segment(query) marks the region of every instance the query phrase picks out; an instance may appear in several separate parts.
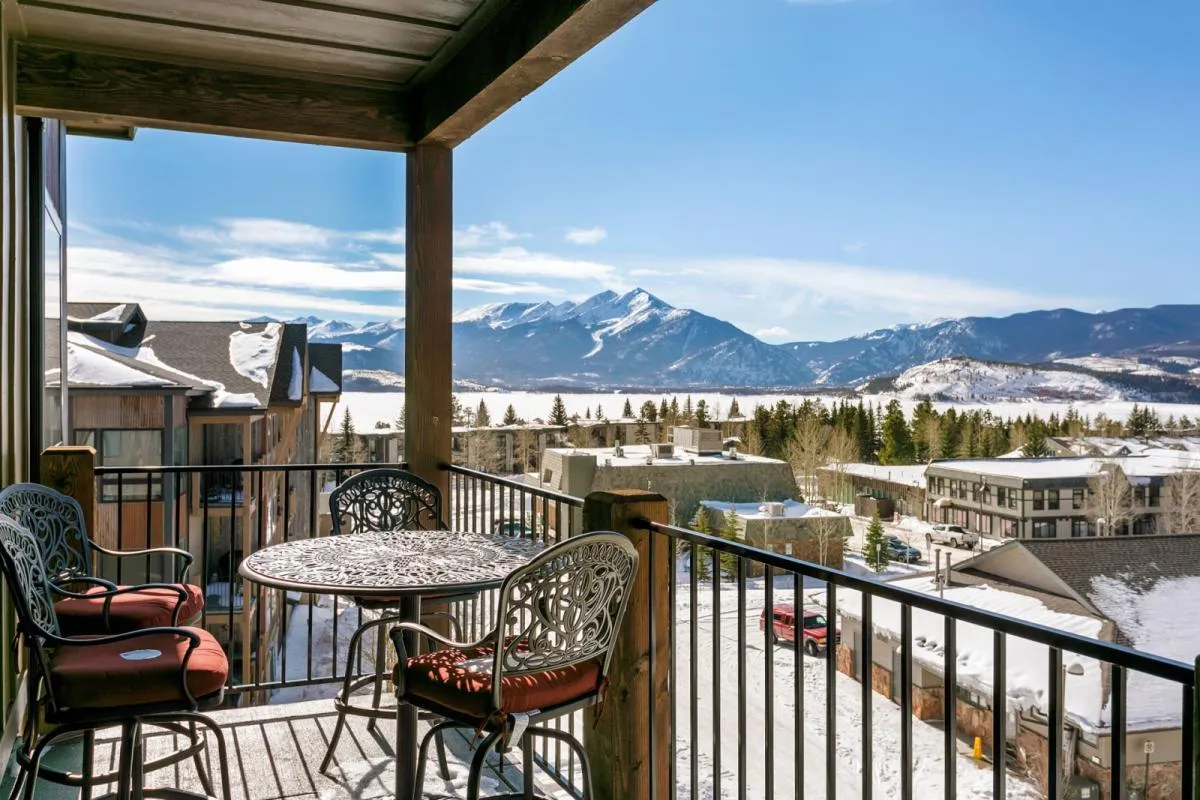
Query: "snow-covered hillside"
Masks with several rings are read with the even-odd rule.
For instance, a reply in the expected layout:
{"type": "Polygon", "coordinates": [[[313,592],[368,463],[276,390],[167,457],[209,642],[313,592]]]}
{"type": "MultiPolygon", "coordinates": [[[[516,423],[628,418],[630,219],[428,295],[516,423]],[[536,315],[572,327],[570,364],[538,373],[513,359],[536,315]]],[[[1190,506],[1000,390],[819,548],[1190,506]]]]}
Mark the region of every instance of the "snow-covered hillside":
{"type": "Polygon", "coordinates": [[[1078,371],[974,360],[965,358],[947,358],[920,365],[907,370],[894,380],[894,391],[898,396],[910,399],[925,398],[962,401],[1048,398],[1053,399],[1108,400],[1141,399],[1138,392],[1124,390],[1102,378],[1078,371]]]}

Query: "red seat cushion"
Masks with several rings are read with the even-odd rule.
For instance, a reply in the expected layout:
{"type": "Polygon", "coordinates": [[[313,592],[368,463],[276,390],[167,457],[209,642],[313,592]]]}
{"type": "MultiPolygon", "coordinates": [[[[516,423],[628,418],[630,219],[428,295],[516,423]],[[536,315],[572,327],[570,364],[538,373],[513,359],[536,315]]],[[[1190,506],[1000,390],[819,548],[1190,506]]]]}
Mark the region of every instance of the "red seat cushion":
{"type": "MultiPolygon", "coordinates": [[[[180,598],[176,592],[160,589],[146,589],[141,591],[113,596],[111,601],[107,627],[104,618],[104,598],[64,598],[55,603],[55,610],[63,636],[74,636],[116,634],[153,627],[168,627],[174,625],[173,615],[180,598]]],[[[204,596],[200,587],[189,584],[181,584],[187,593],[178,616],[178,624],[185,624],[198,618],[204,607],[204,596]]],[[[103,587],[90,587],[85,594],[96,595],[106,591],[103,587]]]]}
{"type": "MultiPolygon", "coordinates": [[[[435,651],[408,659],[405,666],[405,700],[438,711],[468,718],[481,725],[493,723],[492,690],[493,648],[484,647],[465,650],[450,648],[435,651]]],[[[502,677],[502,712],[510,714],[551,708],[578,700],[597,693],[600,686],[602,665],[598,659],[535,673],[502,677]]]]}
{"type": "MultiPolygon", "coordinates": [[[[187,705],[180,678],[180,666],[190,644],[188,637],[165,633],[133,638],[125,641],[88,646],[60,646],[50,654],[49,677],[57,704],[68,709],[102,709],[168,703],[187,705]],[[148,658],[136,658],[138,651],[148,655],[157,650],[159,655],[148,658]]],[[[217,640],[206,631],[196,628],[185,628],[201,637],[187,664],[187,686],[193,697],[198,699],[214,695],[221,691],[229,675],[228,660],[217,640]]]]}

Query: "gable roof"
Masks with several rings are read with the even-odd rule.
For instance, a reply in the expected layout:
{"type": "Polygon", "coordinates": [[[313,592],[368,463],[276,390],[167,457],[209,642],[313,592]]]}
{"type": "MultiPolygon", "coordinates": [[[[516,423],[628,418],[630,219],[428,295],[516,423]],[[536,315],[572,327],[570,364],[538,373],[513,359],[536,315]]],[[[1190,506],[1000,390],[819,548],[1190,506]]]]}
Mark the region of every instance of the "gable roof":
{"type": "MultiPolygon", "coordinates": [[[[68,356],[77,355],[74,373],[68,364],[68,381],[78,387],[111,389],[156,387],[190,390],[195,397],[191,404],[194,410],[209,408],[264,408],[270,406],[302,404],[309,388],[309,347],[306,323],[147,321],[137,303],[71,303],[68,311],[68,356]]],[[[324,376],[328,376],[321,394],[336,394],[341,392],[341,344],[319,345],[324,376]]]]}

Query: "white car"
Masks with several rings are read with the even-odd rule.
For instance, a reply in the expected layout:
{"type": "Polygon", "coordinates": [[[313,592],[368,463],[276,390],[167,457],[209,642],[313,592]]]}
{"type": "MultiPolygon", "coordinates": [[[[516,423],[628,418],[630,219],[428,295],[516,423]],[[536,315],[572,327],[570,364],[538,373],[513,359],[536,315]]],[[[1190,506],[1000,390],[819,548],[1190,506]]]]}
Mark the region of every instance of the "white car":
{"type": "Polygon", "coordinates": [[[955,548],[964,547],[975,550],[979,541],[979,535],[973,532],[969,532],[957,525],[947,524],[935,524],[926,536],[927,544],[937,544],[948,545],[955,548]]]}

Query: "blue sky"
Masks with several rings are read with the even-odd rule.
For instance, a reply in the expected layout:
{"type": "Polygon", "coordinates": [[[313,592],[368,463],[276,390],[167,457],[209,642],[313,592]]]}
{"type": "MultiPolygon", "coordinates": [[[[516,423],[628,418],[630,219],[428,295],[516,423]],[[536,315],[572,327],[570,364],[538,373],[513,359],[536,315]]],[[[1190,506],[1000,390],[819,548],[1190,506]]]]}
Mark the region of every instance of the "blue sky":
{"type": "MultiPolygon", "coordinates": [[[[660,0],[657,4],[458,149],[455,156],[456,308],[509,300],[580,299],[603,289],[643,286],[669,302],[722,317],[769,341],[837,338],[888,325],[969,314],[1004,314],[1041,307],[1070,306],[1087,310],[1196,300],[1200,295],[1200,47],[1200,2],[1044,0],[660,0]]],[[[142,299],[159,318],[216,318],[269,314],[361,320],[403,315],[403,156],[142,130],[133,144],[73,138],[69,146],[72,299],[142,299]]]]}

